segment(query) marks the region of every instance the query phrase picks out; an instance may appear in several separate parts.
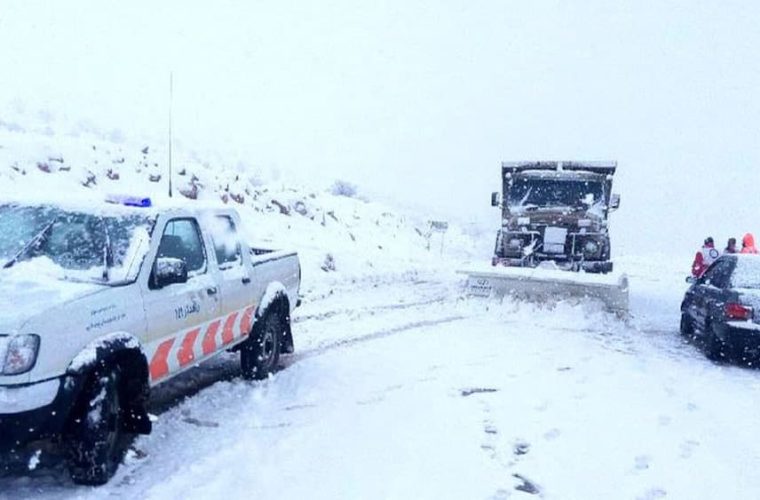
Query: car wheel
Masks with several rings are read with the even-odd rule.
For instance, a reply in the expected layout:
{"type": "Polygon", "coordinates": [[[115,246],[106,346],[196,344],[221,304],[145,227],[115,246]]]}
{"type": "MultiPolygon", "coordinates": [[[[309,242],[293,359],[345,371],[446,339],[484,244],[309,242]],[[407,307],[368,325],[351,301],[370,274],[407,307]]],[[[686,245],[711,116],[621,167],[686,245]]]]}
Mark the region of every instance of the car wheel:
{"type": "Polygon", "coordinates": [[[725,345],[716,334],[711,324],[707,324],[704,337],[704,350],[706,357],[712,361],[721,361],[726,358],[725,345]]]}
{"type": "Polygon", "coordinates": [[[270,312],[254,325],[252,335],[243,345],[241,349],[241,366],[243,377],[249,380],[255,379],[260,380],[266,378],[275,371],[279,359],[281,342],[284,330],[283,320],[278,313],[270,312]]]}
{"type": "Polygon", "coordinates": [[[694,329],[693,324],[690,318],[683,312],[681,316],[680,328],[680,332],[682,336],[689,340],[691,340],[694,336],[694,329]]]}
{"type": "Polygon", "coordinates": [[[753,356],[746,352],[745,346],[742,342],[734,343],[729,338],[729,342],[727,346],[727,351],[732,361],[745,365],[747,364],[752,365],[754,361],[753,356]]]}
{"type": "Polygon", "coordinates": [[[87,382],[70,418],[65,440],[67,463],[71,478],[76,484],[91,485],[101,485],[107,483],[115,473],[126,451],[126,437],[122,430],[122,403],[119,389],[120,373],[117,367],[105,367],[94,372],[87,382]]]}

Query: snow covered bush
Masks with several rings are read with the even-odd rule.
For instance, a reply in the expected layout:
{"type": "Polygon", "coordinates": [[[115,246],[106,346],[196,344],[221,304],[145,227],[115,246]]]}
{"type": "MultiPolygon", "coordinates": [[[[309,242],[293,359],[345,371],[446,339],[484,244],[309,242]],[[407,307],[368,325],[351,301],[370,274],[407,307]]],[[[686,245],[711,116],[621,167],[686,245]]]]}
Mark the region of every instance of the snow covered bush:
{"type": "Polygon", "coordinates": [[[357,194],[357,186],[351,183],[344,181],[338,180],[335,181],[330,190],[331,194],[338,196],[343,196],[351,198],[355,198],[357,194]]]}
{"type": "Polygon", "coordinates": [[[324,262],[322,266],[322,270],[326,272],[331,272],[336,271],[336,267],[335,260],[332,254],[328,253],[325,257],[324,262]]]}

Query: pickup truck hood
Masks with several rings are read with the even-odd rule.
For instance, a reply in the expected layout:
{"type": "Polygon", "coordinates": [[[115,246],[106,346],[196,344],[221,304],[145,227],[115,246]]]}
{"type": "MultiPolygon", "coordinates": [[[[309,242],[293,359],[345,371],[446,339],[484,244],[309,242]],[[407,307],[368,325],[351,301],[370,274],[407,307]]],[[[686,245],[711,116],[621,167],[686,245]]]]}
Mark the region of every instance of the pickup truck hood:
{"type": "Polygon", "coordinates": [[[11,268],[0,272],[0,302],[4,303],[0,311],[0,334],[12,333],[20,330],[27,321],[40,314],[45,314],[45,311],[73,300],[99,291],[103,286],[94,284],[73,282],[60,280],[47,276],[32,275],[22,276],[11,268]]]}

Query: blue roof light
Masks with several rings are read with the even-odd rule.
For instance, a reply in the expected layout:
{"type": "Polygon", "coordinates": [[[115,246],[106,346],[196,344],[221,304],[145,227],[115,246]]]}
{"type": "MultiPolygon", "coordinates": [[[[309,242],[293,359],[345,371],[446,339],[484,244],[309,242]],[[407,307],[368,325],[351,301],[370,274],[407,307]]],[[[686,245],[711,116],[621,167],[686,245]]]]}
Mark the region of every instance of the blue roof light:
{"type": "Polygon", "coordinates": [[[116,204],[135,207],[146,208],[151,207],[152,205],[151,199],[146,197],[140,197],[125,195],[108,195],[106,198],[106,202],[116,204]]]}

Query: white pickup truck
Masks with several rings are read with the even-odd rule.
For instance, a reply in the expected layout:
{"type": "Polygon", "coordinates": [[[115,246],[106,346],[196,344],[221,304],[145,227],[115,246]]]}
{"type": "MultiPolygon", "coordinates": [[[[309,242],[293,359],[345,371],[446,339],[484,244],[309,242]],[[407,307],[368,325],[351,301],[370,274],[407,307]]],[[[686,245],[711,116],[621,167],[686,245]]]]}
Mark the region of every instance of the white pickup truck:
{"type": "Polygon", "coordinates": [[[299,302],[300,266],[296,252],[253,250],[238,236],[239,216],[233,209],[156,208],[146,199],[122,198],[119,203],[86,208],[62,205],[0,202],[0,453],[14,453],[34,441],[51,439],[62,444],[73,481],[93,485],[106,483],[116,471],[131,436],[152,431],[146,405],[152,387],[223,351],[239,350],[244,378],[264,378],[276,368],[280,354],[294,351],[289,317],[299,302]]]}

